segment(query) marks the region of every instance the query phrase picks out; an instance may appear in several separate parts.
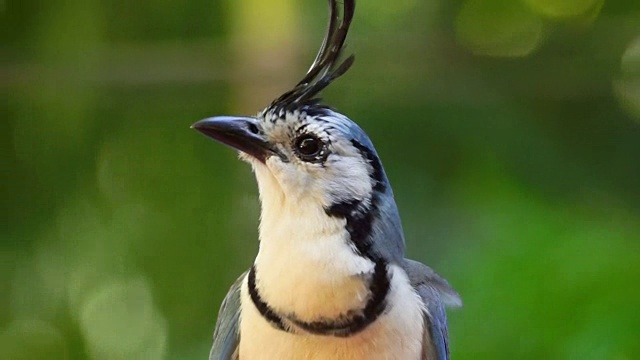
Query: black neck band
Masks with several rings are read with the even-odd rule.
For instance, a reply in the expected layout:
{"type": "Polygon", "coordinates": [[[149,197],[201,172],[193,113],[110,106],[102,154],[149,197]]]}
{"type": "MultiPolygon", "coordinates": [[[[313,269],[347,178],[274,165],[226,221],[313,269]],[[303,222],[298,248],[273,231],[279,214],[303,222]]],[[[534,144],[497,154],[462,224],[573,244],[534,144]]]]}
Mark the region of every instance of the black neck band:
{"type": "Polygon", "coordinates": [[[286,332],[293,333],[290,329],[284,325],[284,319],[299,328],[310,333],[320,335],[327,335],[341,337],[347,337],[362,331],[375,321],[384,311],[386,307],[386,300],[390,287],[390,281],[386,262],[380,259],[375,262],[374,272],[369,284],[369,288],[370,296],[363,309],[355,311],[349,311],[335,319],[324,319],[316,321],[307,322],[299,319],[293,314],[289,315],[282,315],[275,312],[261,297],[256,286],[255,279],[255,266],[252,267],[249,273],[248,283],[249,293],[252,301],[264,319],[268,321],[273,327],[286,332]]]}
{"type": "Polygon", "coordinates": [[[290,332],[286,327],[285,329],[282,319],[267,303],[263,301],[260,295],[256,286],[255,279],[255,264],[251,269],[248,275],[248,288],[250,297],[253,303],[256,307],[264,319],[265,319],[273,326],[278,329],[283,331],[290,332]]]}

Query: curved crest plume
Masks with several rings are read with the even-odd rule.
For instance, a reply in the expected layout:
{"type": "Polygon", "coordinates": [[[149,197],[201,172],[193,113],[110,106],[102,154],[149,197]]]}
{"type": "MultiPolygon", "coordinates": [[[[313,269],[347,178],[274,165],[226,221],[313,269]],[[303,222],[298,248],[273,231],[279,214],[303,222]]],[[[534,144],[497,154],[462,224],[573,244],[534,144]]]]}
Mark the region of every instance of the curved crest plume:
{"type": "Polygon", "coordinates": [[[309,105],[315,105],[321,100],[315,97],[334,80],[341,76],[350,68],[354,61],[354,55],[351,55],[341,62],[340,61],[348,31],[355,11],[355,0],[343,0],[341,12],[337,0],[329,0],[330,17],[326,34],[314,61],[303,79],[292,89],[284,93],[267,107],[265,111],[279,113],[283,111],[291,111],[309,105]]]}

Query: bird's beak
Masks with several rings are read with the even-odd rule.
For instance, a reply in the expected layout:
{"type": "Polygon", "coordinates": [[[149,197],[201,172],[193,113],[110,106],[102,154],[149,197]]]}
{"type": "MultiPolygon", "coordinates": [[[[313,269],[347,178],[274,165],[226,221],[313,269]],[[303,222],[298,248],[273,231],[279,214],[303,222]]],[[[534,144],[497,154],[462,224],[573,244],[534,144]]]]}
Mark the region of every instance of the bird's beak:
{"type": "Polygon", "coordinates": [[[219,116],[201,120],[190,126],[205,135],[233,148],[249,155],[259,160],[264,163],[269,156],[274,154],[274,150],[259,131],[256,118],[244,117],[219,116]]]}

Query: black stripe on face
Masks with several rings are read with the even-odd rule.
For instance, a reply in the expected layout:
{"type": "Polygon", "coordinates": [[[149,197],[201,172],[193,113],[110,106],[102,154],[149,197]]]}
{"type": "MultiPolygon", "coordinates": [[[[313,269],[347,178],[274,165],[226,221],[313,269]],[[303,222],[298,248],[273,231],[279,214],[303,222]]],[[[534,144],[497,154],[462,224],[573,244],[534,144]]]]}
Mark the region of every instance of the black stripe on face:
{"type": "Polygon", "coordinates": [[[350,141],[354,147],[358,149],[363,157],[369,162],[373,169],[373,172],[369,174],[374,184],[373,189],[383,194],[386,190],[384,179],[382,165],[379,159],[372,150],[368,148],[356,140],[354,139],[350,141]]]}
{"type": "Polygon", "coordinates": [[[373,254],[371,249],[372,241],[370,237],[374,217],[373,216],[375,211],[373,201],[370,208],[365,208],[360,200],[353,199],[334,204],[324,211],[331,217],[344,218],[346,221],[346,229],[350,236],[350,241],[355,247],[358,254],[373,260],[378,256],[373,254]]]}
{"type": "Polygon", "coordinates": [[[379,194],[386,191],[383,172],[381,163],[373,151],[355,140],[352,140],[352,145],[359,150],[363,158],[367,160],[372,167],[372,171],[369,175],[373,185],[373,192],[370,199],[370,202],[367,207],[362,200],[354,199],[347,200],[334,204],[324,210],[327,214],[334,217],[346,219],[346,228],[350,236],[350,239],[359,254],[376,262],[378,255],[374,253],[371,248],[371,244],[372,240],[370,236],[372,230],[373,222],[378,212],[379,194]]]}
{"type": "Polygon", "coordinates": [[[312,334],[342,337],[348,337],[364,330],[378,318],[382,314],[386,307],[386,298],[390,288],[390,280],[387,272],[388,268],[386,262],[380,259],[375,264],[374,272],[369,285],[369,291],[371,295],[365,306],[362,310],[356,312],[352,311],[336,319],[307,322],[298,319],[293,315],[287,316],[286,319],[298,327],[312,334]]]}
{"type": "Polygon", "coordinates": [[[255,281],[256,276],[255,273],[255,264],[251,269],[248,275],[248,288],[250,297],[253,303],[256,307],[260,313],[271,325],[280,330],[288,332],[284,325],[281,317],[265,302],[262,299],[258,292],[255,281]]]}

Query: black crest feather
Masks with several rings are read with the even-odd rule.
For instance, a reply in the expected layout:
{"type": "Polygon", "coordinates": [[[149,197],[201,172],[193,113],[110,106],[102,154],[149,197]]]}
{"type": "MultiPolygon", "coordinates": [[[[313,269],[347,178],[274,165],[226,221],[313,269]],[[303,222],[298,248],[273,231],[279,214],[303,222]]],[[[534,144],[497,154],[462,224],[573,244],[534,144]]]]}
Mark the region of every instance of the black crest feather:
{"type": "Polygon", "coordinates": [[[270,104],[264,111],[279,114],[284,111],[292,111],[311,106],[318,106],[319,100],[315,97],[334,80],[341,76],[350,68],[354,61],[354,55],[351,55],[342,61],[340,61],[348,31],[355,11],[355,0],[343,0],[341,12],[337,0],[329,0],[330,16],[326,34],[314,61],[306,74],[294,88],[284,93],[270,104]]]}

